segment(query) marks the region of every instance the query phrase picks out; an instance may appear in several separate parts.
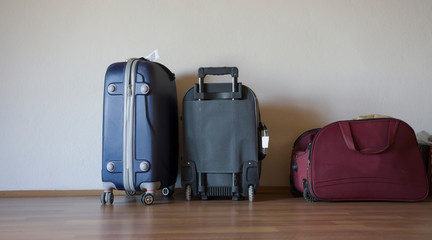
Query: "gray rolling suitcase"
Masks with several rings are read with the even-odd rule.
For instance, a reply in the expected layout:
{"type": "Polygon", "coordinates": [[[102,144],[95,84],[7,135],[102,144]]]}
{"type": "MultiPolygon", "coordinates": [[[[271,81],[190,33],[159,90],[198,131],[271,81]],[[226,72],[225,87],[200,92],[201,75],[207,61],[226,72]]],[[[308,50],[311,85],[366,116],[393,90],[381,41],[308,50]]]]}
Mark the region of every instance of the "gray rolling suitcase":
{"type": "Polygon", "coordinates": [[[238,71],[237,67],[223,67],[221,68],[200,68],[198,72],[199,76],[199,83],[187,91],[183,100],[183,129],[184,145],[181,172],[182,186],[186,193],[186,199],[189,200],[193,197],[198,197],[205,200],[211,197],[222,197],[237,200],[248,197],[251,202],[259,185],[261,166],[261,160],[265,158],[268,141],[267,129],[260,121],[260,113],[257,99],[253,91],[237,81],[238,71]],[[205,75],[228,75],[232,75],[232,83],[204,83],[205,75]]]}

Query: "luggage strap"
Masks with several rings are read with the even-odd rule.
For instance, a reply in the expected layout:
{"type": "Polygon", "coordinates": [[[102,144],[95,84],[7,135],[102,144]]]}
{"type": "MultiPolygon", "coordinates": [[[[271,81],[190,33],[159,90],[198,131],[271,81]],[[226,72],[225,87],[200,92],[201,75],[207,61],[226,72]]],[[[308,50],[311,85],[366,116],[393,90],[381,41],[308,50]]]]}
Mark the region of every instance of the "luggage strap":
{"type": "Polygon", "coordinates": [[[124,189],[132,195],[136,192],[134,185],[133,162],[133,139],[134,123],[135,93],[136,71],[137,63],[139,59],[133,58],[127,61],[125,72],[124,85],[124,116],[123,139],[123,181],[124,189]]]}

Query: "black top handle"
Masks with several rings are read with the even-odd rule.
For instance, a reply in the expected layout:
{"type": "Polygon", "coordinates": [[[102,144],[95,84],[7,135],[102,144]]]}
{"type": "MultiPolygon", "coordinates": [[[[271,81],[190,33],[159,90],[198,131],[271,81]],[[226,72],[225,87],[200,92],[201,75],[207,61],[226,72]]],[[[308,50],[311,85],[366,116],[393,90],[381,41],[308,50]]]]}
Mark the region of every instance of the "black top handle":
{"type": "Polygon", "coordinates": [[[238,78],[238,68],[236,67],[200,67],[198,71],[199,78],[205,78],[206,75],[226,75],[230,74],[233,78],[238,78]]]}
{"type": "Polygon", "coordinates": [[[236,67],[202,67],[198,69],[199,81],[199,89],[198,89],[200,93],[204,92],[204,79],[206,75],[231,75],[233,80],[232,85],[232,92],[237,92],[238,90],[238,79],[237,81],[238,75],[238,68],[236,67]]]}
{"type": "Polygon", "coordinates": [[[195,87],[195,91],[194,95],[195,99],[201,100],[220,99],[242,99],[242,94],[241,90],[242,86],[241,83],[238,83],[238,67],[201,67],[198,71],[199,79],[199,83],[195,87]],[[204,84],[204,78],[208,75],[232,75],[232,87],[231,92],[206,92],[204,84]]]}

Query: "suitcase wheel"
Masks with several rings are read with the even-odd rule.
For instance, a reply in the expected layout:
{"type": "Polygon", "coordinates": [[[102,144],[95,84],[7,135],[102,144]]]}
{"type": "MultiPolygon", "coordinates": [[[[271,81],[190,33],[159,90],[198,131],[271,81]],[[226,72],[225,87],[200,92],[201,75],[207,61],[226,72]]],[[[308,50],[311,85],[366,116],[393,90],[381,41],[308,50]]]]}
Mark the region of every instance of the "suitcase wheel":
{"type": "Polygon", "coordinates": [[[186,185],[185,192],[186,200],[189,201],[192,199],[192,189],[190,185],[186,185]]]}
{"type": "Polygon", "coordinates": [[[105,192],[101,194],[100,199],[101,203],[104,204],[112,204],[114,201],[114,196],[112,191],[105,191],[105,192]]]}
{"type": "Polygon", "coordinates": [[[174,191],[174,185],[171,186],[167,187],[166,187],[162,189],[162,193],[164,197],[171,197],[173,195],[174,191]]]}
{"type": "Polygon", "coordinates": [[[141,202],[144,204],[149,205],[153,204],[154,200],[154,196],[153,195],[149,193],[144,193],[146,194],[142,194],[141,197],[141,202]]]}
{"type": "Polygon", "coordinates": [[[253,202],[255,197],[255,191],[253,185],[249,185],[248,190],[248,196],[249,202],[253,202]]]}
{"type": "Polygon", "coordinates": [[[130,197],[135,195],[137,193],[134,191],[125,191],[125,194],[130,197]]]}

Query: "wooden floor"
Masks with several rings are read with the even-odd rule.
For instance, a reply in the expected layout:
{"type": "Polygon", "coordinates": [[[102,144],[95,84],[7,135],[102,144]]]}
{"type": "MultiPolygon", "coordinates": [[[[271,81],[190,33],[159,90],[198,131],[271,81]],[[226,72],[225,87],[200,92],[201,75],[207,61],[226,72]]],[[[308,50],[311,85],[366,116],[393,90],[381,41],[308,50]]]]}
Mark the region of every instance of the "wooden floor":
{"type": "Polygon", "coordinates": [[[315,239],[344,239],[432,239],[432,202],[429,197],[426,201],[415,203],[365,202],[325,203],[307,203],[304,199],[291,197],[285,189],[281,192],[276,189],[258,192],[256,202],[223,200],[194,201],[186,202],[182,192],[176,194],[174,200],[167,200],[157,195],[154,205],[148,206],[143,205],[135,198],[117,195],[113,205],[100,205],[99,196],[63,197],[0,197],[0,239],[109,239],[315,239]]]}

